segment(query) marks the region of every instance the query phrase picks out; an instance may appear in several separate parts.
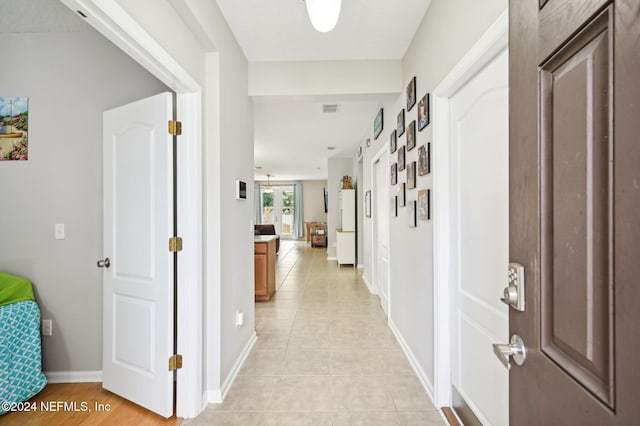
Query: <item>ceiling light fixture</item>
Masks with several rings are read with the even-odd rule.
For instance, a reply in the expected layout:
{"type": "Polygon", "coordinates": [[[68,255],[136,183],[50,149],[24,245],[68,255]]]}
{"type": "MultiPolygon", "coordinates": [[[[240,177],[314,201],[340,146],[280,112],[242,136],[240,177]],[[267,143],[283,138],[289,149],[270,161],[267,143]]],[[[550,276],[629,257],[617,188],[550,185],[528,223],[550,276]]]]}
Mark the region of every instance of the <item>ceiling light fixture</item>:
{"type": "Polygon", "coordinates": [[[314,28],[319,32],[325,33],[331,31],[336,25],[340,14],[341,4],[341,0],[304,0],[305,2],[309,18],[314,28]]]}
{"type": "Polygon", "coordinates": [[[266,193],[273,193],[273,189],[271,185],[270,184],[270,174],[267,174],[268,181],[267,185],[264,190],[263,192],[266,193]]]}

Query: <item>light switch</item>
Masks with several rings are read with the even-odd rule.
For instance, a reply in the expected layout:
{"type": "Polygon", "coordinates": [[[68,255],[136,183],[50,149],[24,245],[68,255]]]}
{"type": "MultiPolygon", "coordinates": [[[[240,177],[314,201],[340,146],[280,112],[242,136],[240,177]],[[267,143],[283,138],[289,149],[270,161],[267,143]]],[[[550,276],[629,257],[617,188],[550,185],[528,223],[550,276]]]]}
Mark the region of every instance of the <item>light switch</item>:
{"type": "Polygon", "coordinates": [[[65,239],[65,225],[63,224],[55,224],[55,239],[57,240],[61,240],[65,239]]]}

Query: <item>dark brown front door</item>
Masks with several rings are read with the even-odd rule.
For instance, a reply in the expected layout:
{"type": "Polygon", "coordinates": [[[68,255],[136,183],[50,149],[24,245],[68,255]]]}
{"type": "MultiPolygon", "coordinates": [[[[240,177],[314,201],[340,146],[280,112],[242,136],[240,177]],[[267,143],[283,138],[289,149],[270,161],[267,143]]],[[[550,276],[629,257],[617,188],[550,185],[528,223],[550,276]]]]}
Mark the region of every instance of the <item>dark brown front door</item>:
{"type": "Polygon", "coordinates": [[[512,425],[633,425],[640,421],[640,0],[510,0],[510,260],[526,266],[526,312],[510,311],[510,332],[522,336],[528,352],[525,364],[510,370],[510,421],[512,425]]]}

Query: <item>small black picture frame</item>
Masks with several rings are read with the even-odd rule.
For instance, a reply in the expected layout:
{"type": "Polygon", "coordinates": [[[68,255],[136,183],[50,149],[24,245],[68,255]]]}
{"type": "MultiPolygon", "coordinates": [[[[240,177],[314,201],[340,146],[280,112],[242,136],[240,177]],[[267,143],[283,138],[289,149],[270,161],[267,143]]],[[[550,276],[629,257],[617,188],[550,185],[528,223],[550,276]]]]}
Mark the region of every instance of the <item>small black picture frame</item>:
{"type": "Polygon", "coordinates": [[[380,108],[380,109],[377,114],[374,121],[374,140],[376,140],[381,133],[383,129],[383,108],[380,108]]]}
{"type": "Polygon", "coordinates": [[[369,218],[371,217],[371,190],[367,190],[365,194],[365,216],[369,218]]]}
{"type": "Polygon", "coordinates": [[[408,223],[409,227],[415,228],[417,225],[416,215],[417,211],[417,204],[416,200],[410,200],[407,204],[408,206],[407,211],[408,219],[408,223]]]}
{"type": "Polygon", "coordinates": [[[393,163],[391,166],[391,185],[396,185],[397,183],[397,171],[398,173],[397,167],[397,163],[393,163]]]}
{"type": "Polygon", "coordinates": [[[398,215],[398,197],[399,196],[395,195],[391,197],[391,212],[393,217],[397,217],[398,215]]]}
{"type": "Polygon", "coordinates": [[[428,93],[423,96],[423,97],[418,104],[418,130],[421,131],[430,124],[430,94],[428,93]]]}
{"type": "Polygon", "coordinates": [[[400,171],[405,170],[406,162],[405,160],[406,156],[405,150],[405,146],[404,145],[399,148],[398,149],[398,171],[400,171]]]}
{"type": "Polygon", "coordinates": [[[416,145],[416,121],[414,120],[409,123],[409,124],[407,128],[406,145],[406,147],[407,151],[411,151],[416,145]]]}
{"type": "Polygon", "coordinates": [[[398,115],[397,118],[397,124],[396,129],[397,133],[397,137],[399,137],[403,135],[405,131],[405,111],[403,108],[398,115]]]}
{"type": "Polygon", "coordinates": [[[412,189],[416,188],[416,163],[417,162],[413,161],[407,164],[407,189],[412,189]]]}
{"type": "Polygon", "coordinates": [[[411,110],[416,103],[416,77],[414,76],[410,81],[406,89],[406,100],[407,106],[406,108],[407,112],[411,111],[411,110]]]}
{"type": "Polygon", "coordinates": [[[392,153],[396,152],[397,148],[397,131],[395,128],[390,134],[390,153],[392,153]]]}
{"type": "Polygon", "coordinates": [[[419,219],[424,220],[430,220],[430,190],[428,189],[418,191],[418,215],[419,219]]]}
{"type": "Polygon", "coordinates": [[[398,189],[398,196],[397,194],[398,202],[398,206],[403,208],[406,204],[406,184],[403,182],[399,184],[398,189]]]}
{"type": "Polygon", "coordinates": [[[418,175],[421,176],[426,175],[430,173],[430,158],[431,148],[430,150],[431,143],[427,143],[426,145],[423,145],[418,148],[418,175]]]}

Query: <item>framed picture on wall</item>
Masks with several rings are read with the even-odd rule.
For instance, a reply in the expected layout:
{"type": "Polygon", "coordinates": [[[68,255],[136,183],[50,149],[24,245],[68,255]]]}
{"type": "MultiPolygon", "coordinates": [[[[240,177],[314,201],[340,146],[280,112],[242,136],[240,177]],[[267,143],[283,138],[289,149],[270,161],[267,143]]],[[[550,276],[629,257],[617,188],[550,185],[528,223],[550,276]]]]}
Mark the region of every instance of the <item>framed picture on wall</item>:
{"type": "Polygon", "coordinates": [[[381,133],[383,129],[383,110],[381,107],[377,114],[374,121],[374,140],[378,138],[378,137],[381,133]]]}
{"type": "Polygon", "coordinates": [[[365,216],[370,218],[371,216],[371,190],[367,190],[365,194],[365,202],[364,200],[365,206],[365,216]]]}
{"type": "Polygon", "coordinates": [[[405,111],[403,108],[398,115],[397,118],[397,125],[396,129],[397,133],[397,137],[399,137],[403,135],[405,131],[405,111]]]}
{"type": "Polygon", "coordinates": [[[396,152],[397,148],[397,130],[394,129],[391,133],[390,136],[390,153],[392,153],[396,152]]]}
{"type": "Polygon", "coordinates": [[[414,161],[407,164],[407,188],[410,189],[414,189],[416,186],[416,162],[414,161]]]}
{"type": "Polygon", "coordinates": [[[28,161],[29,107],[29,97],[8,97],[0,96],[0,161],[28,161]]]}
{"type": "Polygon", "coordinates": [[[416,77],[414,76],[410,81],[406,89],[406,98],[407,104],[406,108],[407,112],[410,111],[415,104],[416,102],[416,77]]]}
{"type": "Polygon", "coordinates": [[[398,197],[399,196],[395,195],[391,197],[391,213],[393,217],[397,217],[398,215],[398,197]]]}
{"type": "Polygon", "coordinates": [[[406,204],[406,187],[404,181],[403,183],[399,184],[397,197],[398,199],[398,206],[403,208],[406,204]]]}
{"type": "Polygon", "coordinates": [[[407,151],[409,151],[413,149],[416,145],[416,133],[415,129],[416,125],[416,121],[414,119],[409,125],[407,128],[407,138],[406,147],[407,151]]]}
{"type": "Polygon", "coordinates": [[[422,220],[430,220],[430,190],[420,190],[418,193],[418,217],[422,220]]]}
{"type": "Polygon", "coordinates": [[[430,123],[430,113],[429,106],[430,96],[428,92],[418,103],[418,130],[421,131],[430,123]]]}
{"type": "Polygon", "coordinates": [[[407,203],[408,208],[407,211],[408,219],[408,223],[409,227],[416,227],[417,223],[416,222],[416,200],[412,200],[407,203]]]}
{"type": "Polygon", "coordinates": [[[430,173],[430,143],[428,143],[418,148],[418,175],[422,176],[430,173]]]}
{"type": "Polygon", "coordinates": [[[391,185],[396,185],[397,183],[397,163],[393,163],[391,166],[391,185]]]}
{"type": "Polygon", "coordinates": [[[405,146],[401,146],[398,150],[398,171],[401,171],[405,169],[405,146]]]}

